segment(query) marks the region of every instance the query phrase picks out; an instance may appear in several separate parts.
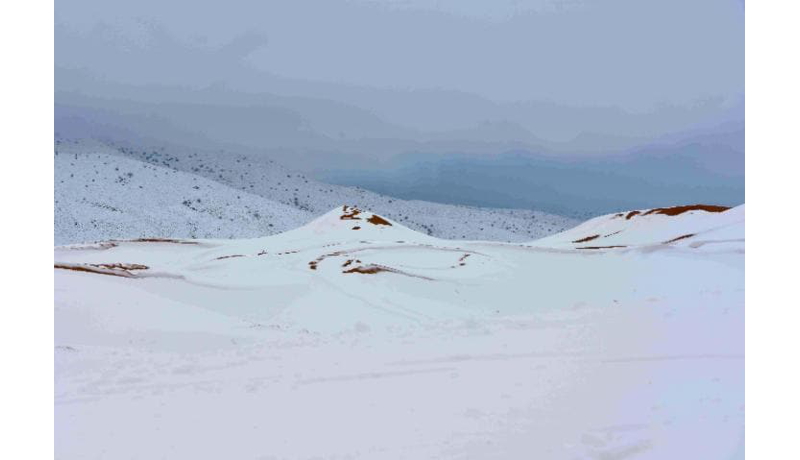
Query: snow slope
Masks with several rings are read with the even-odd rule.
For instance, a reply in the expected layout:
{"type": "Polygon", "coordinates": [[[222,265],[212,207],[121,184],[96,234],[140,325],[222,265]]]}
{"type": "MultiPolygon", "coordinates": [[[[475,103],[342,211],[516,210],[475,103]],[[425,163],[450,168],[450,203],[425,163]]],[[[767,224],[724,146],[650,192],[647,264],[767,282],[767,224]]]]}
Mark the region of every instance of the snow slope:
{"type": "Polygon", "coordinates": [[[601,228],[600,224],[531,244],[444,240],[421,234],[392,219],[350,206],[339,206],[300,228],[273,236],[236,240],[146,239],[55,247],[56,457],[61,458],[412,458],[743,458],[744,402],[744,248],[712,242],[732,239],[728,229],[743,209],[685,218],[675,231],[703,234],[704,245],[660,243],[671,221],[661,220],[623,228],[632,234],[625,249],[577,249],[561,243],[601,228]]]}
{"type": "MultiPolygon", "coordinates": [[[[302,225],[312,218],[344,203],[356,204],[402,223],[410,228],[433,236],[455,239],[477,239],[522,242],[564,230],[578,224],[577,220],[534,211],[478,208],[425,202],[400,200],[356,188],[324,184],[286,169],[263,156],[236,154],[228,152],[202,152],[173,148],[146,149],[115,146],[94,140],[76,140],[56,139],[56,244],[138,236],[236,238],[255,236],[254,228],[260,229],[262,236],[302,225]],[[225,217],[232,225],[198,221],[195,214],[183,209],[177,214],[159,212],[150,208],[151,197],[171,191],[178,204],[185,199],[206,199],[216,195],[227,197],[219,202],[228,203],[225,217]],[[122,216],[101,212],[99,219],[91,211],[102,208],[85,206],[84,200],[114,206],[120,193],[133,208],[154,212],[151,221],[141,221],[141,213],[125,218],[129,221],[140,220],[139,226],[111,225],[97,229],[92,221],[122,216]],[[130,195],[131,188],[120,186],[116,169],[138,171],[134,177],[143,191],[130,195]],[[276,202],[296,211],[285,215],[292,225],[285,228],[271,213],[276,202]],[[262,222],[251,222],[258,206],[258,198],[266,199],[262,222]],[[85,161],[59,161],[58,159],[77,155],[85,161]],[[191,217],[197,225],[189,227],[183,221],[191,217]],[[134,164],[130,160],[156,167],[151,169],[134,164]],[[244,191],[247,208],[240,205],[244,191]],[[87,196],[86,187],[92,188],[91,196],[87,196]],[[70,228],[77,221],[79,230],[70,228]]],[[[204,208],[193,201],[192,208],[204,208]]]]}
{"type": "Polygon", "coordinates": [[[55,180],[55,243],[60,244],[104,240],[116,238],[159,237],[226,238],[264,236],[291,229],[311,220],[313,216],[308,212],[243,191],[237,190],[199,176],[114,155],[101,145],[93,149],[82,143],[79,148],[60,148],[54,156],[55,180]]]}
{"type": "Polygon", "coordinates": [[[703,205],[689,205],[664,208],[636,210],[597,217],[566,231],[534,241],[531,245],[549,247],[585,249],[596,248],[620,248],[666,244],[699,248],[707,245],[711,248],[721,245],[744,248],[744,227],[745,205],[729,209],[724,207],[703,205]]]}

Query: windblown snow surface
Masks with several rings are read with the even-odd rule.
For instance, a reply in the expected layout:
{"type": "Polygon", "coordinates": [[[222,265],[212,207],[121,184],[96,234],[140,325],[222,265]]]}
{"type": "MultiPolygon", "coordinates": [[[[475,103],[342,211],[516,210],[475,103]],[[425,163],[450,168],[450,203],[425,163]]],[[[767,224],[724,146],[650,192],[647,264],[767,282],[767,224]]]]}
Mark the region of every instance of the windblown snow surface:
{"type": "Polygon", "coordinates": [[[234,240],[144,239],[55,247],[55,402],[56,458],[214,458],[514,459],[743,458],[744,402],[744,205],[733,209],[698,206],[637,211],[600,217],[558,235],[529,243],[442,240],[413,231],[386,217],[343,205],[297,229],[268,237],[234,240]]]}

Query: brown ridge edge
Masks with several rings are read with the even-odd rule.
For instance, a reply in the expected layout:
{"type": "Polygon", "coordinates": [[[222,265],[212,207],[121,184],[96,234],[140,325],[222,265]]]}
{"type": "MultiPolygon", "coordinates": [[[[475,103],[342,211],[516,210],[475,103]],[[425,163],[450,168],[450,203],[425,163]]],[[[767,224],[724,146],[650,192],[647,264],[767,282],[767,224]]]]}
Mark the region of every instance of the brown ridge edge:
{"type": "Polygon", "coordinates": [[[132,278],[136,278],[136,275],[127,270],[135,270],[146,269],[149,267],[137,264],[131,264],[138,268],[134,268],[130,267],[126,269],[116,268],[111,268],[119,264],[79,264],[55,263],[54,268],[104,275],[132,278]]]}
{"type": "Polygon", "coordinates": [[[668,244],[682,240],[688,238],[695,236],[695,235],[696,234],[693,233],[689,234],[685,234],[664,242],[661,244],[668,244]]]}
{"type": "Polygon", "coordinates": [[[620,245],[611,245],[609,246],[595,246],[579,247],[575,249],[585,249],[594,250],[603,249],[620,248],[624,248],[628,246],[620,245]]]}
{"type": "Polygon", "coordinates": [[[600,237],[599,233],[595,235],[589,236],[584,238],[572,241],[572,243],[582,243],[586,242],[591,241],[600,237]]]}
{"type": "Polygon", "coordinates": [[[701,210],[703,211],[717,213],[727,211],[731,207],[711,205],[696,204],[692,205],[678,206],[673,207],[655,208],[650,210],[642,215],[661,214],[672,216],[679,215],[689,211],[701,210]]]}
{"type": "Polygon", "coordinates": [[[369,218],[367,220],[368,222],[375,225],[382,225],[389,226],[393,225],[391,223],[380,216],[374,214],[369,218]]]}

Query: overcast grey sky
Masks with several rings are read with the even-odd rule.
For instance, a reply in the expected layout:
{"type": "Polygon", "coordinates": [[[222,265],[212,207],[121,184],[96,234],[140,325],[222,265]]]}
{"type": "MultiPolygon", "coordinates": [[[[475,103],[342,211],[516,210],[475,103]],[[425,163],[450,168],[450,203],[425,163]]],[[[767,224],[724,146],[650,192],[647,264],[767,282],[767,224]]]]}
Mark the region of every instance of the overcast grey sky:
{"type": "MultiPolygon", "coordinates": [[[[738,203],[744,191],[744,3],[740,0],[437,0],[232,0],[223,2],[73,0],[55,3],[56,130],[63,135],[102,137],[142,145],[147,143],[268,154],[287,166],[323,175],[339,170],[359,186],[361,178],[352,171],[384,168],[451,154],[485,155],[519,152],[590,161],[566,164],[577,172],[595,159],[627,154],[642,157],[638,167],[610,161],[591,182],[579,175],[560,180],[567,189],[575,189],[577,180],[593,190],[609,190],[608,172],[624,169],[650,188],[687,176],[692,181],[643,196],[643,200],[668,200],[682,190],[698,190],[713,183],[727,195],[699,194],[695,198],[738,203]],[[733,176],[714,182],[723,171],[737,171],[733,176]]],[[[457,157],[461,169],[472,165],[473,158],[457,157]]],[[[503,180],[486,184],[505,191],[503,180]]],[[[645,186],[623,191],[640,196],[645,186]]]]}
{"type": "Polygon", "coordinates": [[[463,1],[376,1],[310,0],[270,1],[241,0],[220,2],[168,1],[109,2],[101,0],[74,0],[56,3],[56,65],[89,67],[113,80],[143,82],[171,82],[199,85],[217,80],[237,81],[232,69],[199,69],[174,59],[182,50],[188,59],[205,51],[229,58],[229,65],[244,64],[281,77],[377,87],[451,89],[475,94],[496,101],[542,100],[575,106],[612,105],[631,111],[645,111],[664,104],[691,105],[710,98],[736,101],[744,92],[744,7],[740,1],[727,0],[463,1]],[[103,38],[107,43],[95,46],[106,50],[70,46],[67,36],[103,38]],[[181,50],[159,49],[170,37],[181,50]],[[139,68],[149,62],[141,56],[147,52],[154,68],[139,68]],[[113,44],[117,53],[107,52],[113,44]]]}

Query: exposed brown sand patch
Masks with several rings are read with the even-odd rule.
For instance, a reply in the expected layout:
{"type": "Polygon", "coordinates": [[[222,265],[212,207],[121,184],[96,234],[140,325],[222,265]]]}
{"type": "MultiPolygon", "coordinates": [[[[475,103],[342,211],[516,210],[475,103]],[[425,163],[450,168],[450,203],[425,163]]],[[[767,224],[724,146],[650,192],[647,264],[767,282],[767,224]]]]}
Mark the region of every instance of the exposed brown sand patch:
{"type": "Polygon", "coordinates": [[[655,208],[648,211],[643,215],[662,214],[670,216],[674,216],[682,214],[686,212],[698,210],[716,213],[723,212],[731,208],[728,207],[712,205],[695,204],[695,205],[678,206],[662,208],[655,208]]]}
{"type": "Polygon", "coordinates": [[[604,249],[619,248],[624,248],[628,246],[620,245],[611,245],[609,246],[595,246],[579,247],[575,249],[579,249],[594,250],[604,249]]]}
{"type": "Polygon", "coordinates": [[[367,219],[368,222],[374,225],[382,225],[391,226],[392,224],[378,215],[373,214],[370,218],[367,219]]]}
{"type": "Polygon", "coordinates": [[[150,268],[144,265],[136,264],[83,264],[61,263],[55,263],[53,268],[60,269],[69,270],[104,275],[132,278],[137,276],[129,270],[144,270],[150,268]]]}
{"type": "Polygon", "coordinates": [[[641,212],[639,211],[630,211],[625,217],[626,220],[629,220],[636,215],[641,214],[641,212]]]}
{"type": "Polygon", "coordinates": [[[382,265],[376,264],[370,264],[363,266],[357,266],[343,271],[344,274],[375,274],[383,272],[393,273],[411,277],[433,281],[433,279],[428,277],[413,274],[382,265]]]}
{"type": "Polygon", "coordinates": [[[588,236],[584,238],[572,241],[572,243],[582,243],[594,240],[600,237],[599,233],[594,235],[588,236]]]}
{"type": "Polygon", "coordinates": [[[361,220],[361,218],[356,216],[362,213],[358,208],[352,207],[345,205],[343,208],[343,213],[340,217],[341,220],[361,220]]]}
{"type": "Polygon", "coordinates": [[[183,240],[164,238],[140,238],[138,239],[128,240],[128,242],[156,243],[165,243],[180,244],[184,244],[195,245],[199,243],[192,241],[183,240]]]}
{"type": "Polygon", "coordinates": [[[368,265],[366,266],[358,266],[344,271],[343,273],[349,273],[370,274],[375,274],[381,272],[392,272],[388,268],[377,265],[368,265]]]}
{"type": "Polygon", "coordinates": [[[327,258],[330,257],[340,256],[345,254],[345,252],[341,251],[338,251],[330,253],[321,255],[316,259],[308,263],[310,269],[315,270],[317,269],[318,264],[327,258]]]}
{"type": "Polygon", "coordinates": [[[103,268],[113,269],[132,270],[140,270],[149,269],[149,267],[145,265],[141,264],[129,263],[111,263],[109,264],[89,264],[89,265],[98,267],[103,268]]]}
{"type": "Polygon", "coordinates": [[[222,260],[226,259],[235,258],[244,257],[244,255],[236,254],[232,255],[229,255],[217,257],[215,260],[222,260]]]}
{"type": "Polygon", "coordinates": [[[668,244],[685,239],[695,236],[694,232],[691,234],[687,234],[679,236],[670,240],[666,241],[661,244],[668,244]]]}

